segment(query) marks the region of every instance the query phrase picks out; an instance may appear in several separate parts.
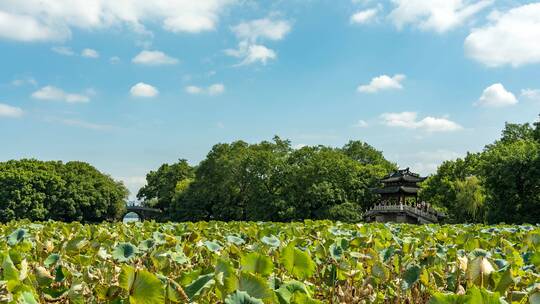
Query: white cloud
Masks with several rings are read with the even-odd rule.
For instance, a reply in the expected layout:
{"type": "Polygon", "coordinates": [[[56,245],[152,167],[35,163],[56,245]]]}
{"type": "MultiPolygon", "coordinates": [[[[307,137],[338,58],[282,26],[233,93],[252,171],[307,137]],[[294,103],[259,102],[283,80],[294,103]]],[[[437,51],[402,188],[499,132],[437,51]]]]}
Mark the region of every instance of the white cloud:
{"type": "Polygon", "coordinates": [[[221,94],[225,92],[225,87],[224,85],[220,83],[216,83],[211,85],[206,88],[201,87],[192,85],[186,87],[185,90],[188,93],[194,95],[202,94],[206,94],[212,96],[220,95],[221,94]]]}
{"type": "Polygon", "coordinates": [[[81,52],[81,56],[83,57],[90,58],[99,58],[99,54],[96,50],[88,48],[86,48],[81,52]]]}
{"type": "Polygon", "coordinates": [[[520,6],[503,13],[497,12],[491,14],[490,17],[491,22],[484,26],[472,30],[465,40],[464,44],[466,53],[470,57],[490,67],[496,67],[506,65],[511,65],[515,67],[527,64],[536,63],[540,63],[540,3],[533,3],[520,6]]]}
{"type": "Polygon", "coordinates": [[[457,152],[444,149],[435,149],[437,150],[415,152],[413,153],[400,153],[389,157],[394,160],[399,164],[405,164],[408,166],[410,165],[412,171],[424,175],[435,173],[437,169],[441,164],[443,162],[449,160],[455,160],[456,158],[463,157],[463,154],[457,152]]]}
{"type": "Polygon", "coordinates": [[[202,93],[204,91],[203,88],[197,86],[189,85],[191,86],[187,86],[185,89],[187,93],[195,95],[198,94],[202,93]]]}
{"type": "Polygon", "coordinates": [[[286,34],[290,32],[291,28],[291,24],[287,21],[283,20],[274,20],[266,18],[243,22],[231,28],[233,32],[239,40],[247,40],[251,42],[256,42],[260,38],[271,40],[280,40],[284,38],[286,34]]]}
{"type": "Polygon", "coordinates": [[[28,42],[33,41],[41,41],[62,40],[68,35],[62,28],[56,29],[48,28],[30,16],[23,14],[11,13],[1,10],[4,2],[0,2],[0,38],[18,41],[28,42]]]}
{"type": "Polygon", "coordinates": [[[78,127],[93,130],[101,131],[114,129],[114,127],[110,125],[102,124],[98,124],[76,119],[65,119],[60,121],[66,125],[78,127]]]}
{"type": "Polygon", "coordinates": [[[15,86],[21,86],[29,84],[27,85],[37,86],[37,81],[32,77],[26,77],[22,78],[16,79],[11,82],[11,84],[15,86]]]}
{"type": "Polygon", "coordinates": [[[71,56],[76,55],[70,47],[62,46],[56,46],[51,48],[52,51],[58,54],[67,56],[71,56]]]}
{"type": "Polygon", "coordinates": [[[277,55],[275,51],[258,42],[261,40],[274,40],[272,41],[282,40],[290,31],[292,26],[291,26],[290,22],[283,20],[275,20],[264,18],[241,23],[235,26],[231,29],[240,41],[238,45],[237,49],[226,49],[224,54],[243,59],[237,66],[247,65],[259,62],[265,65],[268,61],[276,59],[277,55]]]}
{"type": "Polygon", "coordinates": [[[350,23],[355,24],[365,24],[373,20],[376,16],[378,12],[378,8],[369,8],[371,9],[362,10],[355,13],[350,17],[350,23]]]}
{"type": "Polygon", "coordinates": [[[237,65],[247,65],[259,62],[266,65],[269,60],[273,60],[277,58],[277,54],[274,50],[270,49],[263,45],[252,44],[250,45],[240,43],[238,50],[226,50],[226,53],[231,56],[238,57],[244,59],[237,65]]]}
{"type": "Polygon", "coordinates": [[[171,57],[160,51],[153,51],[143,50],[131,60],[133,63],[145,65],[172,65],[178,63],[178,59],[171,57]]]}
{"type": "Polygon", "coordinates": [[[70,37],[73,28],[88,30],[101,30],[113,27],[120,27],[125,26],[138,33],[147,32],[144,26],[145,23],[160,23],[165,30],[177,33],[181,32],[196,33],[215,29],[219,16],[226,7],[235,2],[234,0],[204,0],[152,1],[134,0],[128,1],[92,0],[79,1],[65,0],[1,0],[0,5],[0,38],[21,41],[40,41],[63,40],[70,37]]]}
{"type": "Polygon", "coordinates": [[[501,83],[495,83],[485,89],[484,90],[481,96],[478,100],[474,105],[488,107],[501,107],[510,106],[518,103],[518,101],[512,92],[507,91],[501,83]]]}
{"type": "Polygon", "coordinates": [[[90,101],[90,99],[87,95],[71,93],[68,93],[59,88],[50,85],[43,87],[31,95],[34,99],[48,100],[63,101],[69,103],[86,103],[90,101]]]}
{"type": "Polygon", "coordinates": [[[479,12],[492,4],[493,0],[468,1],[462,0],[391,0],[396,6],[389,15],[389,17],[399,30],[409,24],[416,26],[423,30],[432,30],[440,33],[445,32],[461,25],[468,21],[479,12]]]}
{"type": "Polygon", "coordinates": [[[160,92],[153,86],[142,82],[138,82],[140,83],[135,84],[130,90],[131,95],[135,97],[144,97],[148,98],[157,96],[160,92]]]}
{"type": "Polygon", "coordinates": [[[23,111],[21,108],[12,106],[6,104],[0,103],[0,117],[17,118],[22,116],[24,112],[23,111]]]}
{"type": "Polygon", "coordinates": [[[369,126],[369,124],[364,120],[360,120],[354,124],[353,123],[353,127],[360,128],[365,128],[369,126]]]}
{"type": "Polygon", "coordinates": [[[397,74],[391,77],[387,75],[383,75],[373,78],[369,84],[365,85],[361,85],[357,88],[358,92],[367,93],[375,93],[382,90],[400,89],[404,88],[401,83],[405,78],[405,75],[401,74],[397,74]]]}
{"type": "Polygon", "coordinates": [[[191,85],[186,87],[186,92],[193,95],[201,94],[204,90],[203,88],[196,86],[191,85]]]}
{"type": "Polygon", "coordinates": [[[214,84],[208,87],[208,91],[207,89],[209,95],[219,95],[225,92],[225,87],[223,84],[219,83],[218,84],[214,84]]]}
{"type": "Polygon", "coordinates": [[[521,92],[521,96],[522,96],[532,101],[536,101],[540,102],[540,89],[522,89],[521,92]]]}
{"type": "Polygon", "coordinates": [[[116,64],[120,63],[121,59],[117,56],[114,56],[109,58],[109,62],[112,64],[116,64]]]}
{"type": "Polygon", "coordinates": [[[384,113],[380,116],[383,124],[392,127],[400,127],[410,129],[418,129],[423,130],[429,132],[443,132],[456,131],[462,129],[460,125],[444,117],[435,117],[427,116],[420,120],[417,119],[417,112],[401,112],[399,113],[384,113]]]}

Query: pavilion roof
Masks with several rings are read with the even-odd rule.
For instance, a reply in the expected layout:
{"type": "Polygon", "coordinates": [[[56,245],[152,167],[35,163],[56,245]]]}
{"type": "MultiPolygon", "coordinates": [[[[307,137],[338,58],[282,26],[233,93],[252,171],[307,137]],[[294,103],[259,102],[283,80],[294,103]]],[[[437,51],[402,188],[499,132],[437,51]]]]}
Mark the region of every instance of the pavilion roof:
{"type": "Polygon", "coordinates": [[[404,181],[402,182],[410,182],[415,183],[424,181],[427,177],[420,177],[420,175],[415,173],[410,172],[409,168],[399,170],[389,175],[381,180],[381,182],[385,183],[396,182],[404,181]]]}

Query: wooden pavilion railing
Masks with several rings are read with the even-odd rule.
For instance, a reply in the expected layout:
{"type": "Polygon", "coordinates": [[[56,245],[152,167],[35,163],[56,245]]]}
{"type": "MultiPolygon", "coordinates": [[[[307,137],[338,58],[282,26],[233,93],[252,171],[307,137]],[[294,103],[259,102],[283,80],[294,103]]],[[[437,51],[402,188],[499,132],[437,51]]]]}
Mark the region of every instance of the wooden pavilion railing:
{"type": "Polygon", "coordinates": [[[410,213],[410,214],[418,217],[422,217],[432,222],[437,222],[438,220],[437,214],[433,211],[431,212],[423,210],[422,209],[407,205],[375,205],[370,209],[365,212],[365,216],[370,216],[374,215],[378,213],[410,213]]]}

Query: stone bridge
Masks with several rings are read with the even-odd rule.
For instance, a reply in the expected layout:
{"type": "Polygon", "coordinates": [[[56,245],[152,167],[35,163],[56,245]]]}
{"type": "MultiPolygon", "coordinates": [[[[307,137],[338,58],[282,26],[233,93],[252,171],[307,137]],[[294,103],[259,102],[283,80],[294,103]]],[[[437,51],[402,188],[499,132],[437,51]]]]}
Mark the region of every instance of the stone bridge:
{"type": "Polygon", "coordinates": [[[126,211],[122,218],[124,218],[127,214],[132,212],[138,215],[140,221],[153,219],[156,220],[160,218],[162,214],[162,210],[154,208],[145,207],[137,205],[129,205],[126,207],[126,211]]]}

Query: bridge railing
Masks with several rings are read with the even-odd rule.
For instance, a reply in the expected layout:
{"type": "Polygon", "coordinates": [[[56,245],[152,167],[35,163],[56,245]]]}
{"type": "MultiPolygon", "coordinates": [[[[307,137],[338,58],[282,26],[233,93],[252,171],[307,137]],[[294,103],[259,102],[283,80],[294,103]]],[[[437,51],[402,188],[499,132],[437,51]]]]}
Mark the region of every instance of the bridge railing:
{"type": "Polygon", "coordinates": [[[423,217],[428,219],[432,221],[437,221],[438,219],[435,213],[423,210],[422,209],[407,205],[376,205],[366,211],[366,215],[370,215],[379,212],[405,212],[403,211],[409,212],[417,216],[423,217]]]}

